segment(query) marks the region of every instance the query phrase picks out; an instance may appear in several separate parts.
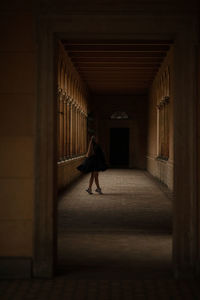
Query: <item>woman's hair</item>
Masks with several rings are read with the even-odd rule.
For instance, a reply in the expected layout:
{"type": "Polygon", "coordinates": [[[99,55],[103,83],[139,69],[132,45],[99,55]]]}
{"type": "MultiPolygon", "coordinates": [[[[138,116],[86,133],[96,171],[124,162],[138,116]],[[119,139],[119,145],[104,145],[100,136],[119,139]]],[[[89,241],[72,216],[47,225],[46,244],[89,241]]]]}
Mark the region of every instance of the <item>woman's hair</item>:
{"type": "Polygon", "coordinates": [[[95,145],[97,141],[96,140],[96,136],[93,135],[91,138],[93,146],[94,145],[95,145]]]}

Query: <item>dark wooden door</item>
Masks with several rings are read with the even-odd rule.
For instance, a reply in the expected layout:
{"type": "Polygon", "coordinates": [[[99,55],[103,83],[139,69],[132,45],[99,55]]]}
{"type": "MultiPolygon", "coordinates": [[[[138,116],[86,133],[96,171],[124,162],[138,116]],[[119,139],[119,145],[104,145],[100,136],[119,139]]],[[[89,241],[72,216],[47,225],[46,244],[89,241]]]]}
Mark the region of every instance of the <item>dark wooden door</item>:
{"type": "Polygon", "coordinates": [[[129,128],[111,128],[110,131],[110,165],[113,167],[128,167],[129,165],[129,128]]]}

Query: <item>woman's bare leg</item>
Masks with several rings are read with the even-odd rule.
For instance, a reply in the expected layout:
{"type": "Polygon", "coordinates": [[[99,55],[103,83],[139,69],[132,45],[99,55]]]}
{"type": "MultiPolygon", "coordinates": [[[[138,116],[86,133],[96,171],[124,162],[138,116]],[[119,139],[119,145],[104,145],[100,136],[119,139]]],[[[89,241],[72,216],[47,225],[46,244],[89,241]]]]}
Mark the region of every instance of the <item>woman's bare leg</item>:
{"type": "Polygon", "coordinates": [[[99,182],[99,177],[97,176],[99,176],[98,172],[94,172],[94,177],[97,188],[100,189],[99,182]]]}
{"type": "Polygon", "coordinates": [[[92,189],[92,185],[94,180],[94,172],[91,172],[91,174],[89,182],[89,189],[91,190],[92,189]]]}

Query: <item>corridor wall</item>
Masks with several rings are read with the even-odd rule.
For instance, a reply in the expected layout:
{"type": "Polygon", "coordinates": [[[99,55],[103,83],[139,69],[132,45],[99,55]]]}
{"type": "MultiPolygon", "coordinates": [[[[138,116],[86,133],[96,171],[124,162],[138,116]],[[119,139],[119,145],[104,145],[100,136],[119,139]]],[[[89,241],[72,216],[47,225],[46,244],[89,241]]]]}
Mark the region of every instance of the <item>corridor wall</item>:
{"type": "Polygon", "coordinates": [[[11,11],[1,15],[0,22],[1,41],[0,62],[0,92],[1,96],[0,107],[0,196],[0,277],[9,277],[31,276],[31,262],[33,254],[34,211],[35,181],[35,152],[36,122],[36,45],[34,27],[34,19],[29,12],[30,6],[28,2],[22,13],[11,11]]]}
{"type": "Polygon", "coordinates": [[[57,148],[58,184],[58,191],[65,187],[81,174],[76,168],[83,160],[87,149],[87,124],[88,102],[89,94],[87,89],[73,65],[66,52],[61,42],[58,42],[57,68],[57,144],[57,148]]]}
{"type": "Polygon", "coordinates": [[[171,48],[160,69],[155,78],[150,90],[149,97],[149,112],[148,131],[148,135],[147,162],[147,169],[153,176],[157,177],[160,181],[164,183],[172,190],[173,188],[173,172],[174,162],[173,139],[173,85],[173,48],[171,48]]]}

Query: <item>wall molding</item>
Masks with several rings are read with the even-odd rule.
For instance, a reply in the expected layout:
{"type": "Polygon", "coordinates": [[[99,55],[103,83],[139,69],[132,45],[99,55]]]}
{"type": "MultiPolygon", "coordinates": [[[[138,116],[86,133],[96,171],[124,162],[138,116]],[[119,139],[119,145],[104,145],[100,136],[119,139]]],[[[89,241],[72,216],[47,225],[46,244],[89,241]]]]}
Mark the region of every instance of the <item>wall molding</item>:
{"type": "Polygon", "coordinates": [[[32,260],[31,258],[19,257],[0,257],[0,280],[1,278],[6,279],[6,278],[11,279],[22,279],[20,278],[26,279],[31,278],[32,274],[32,260]]]}
{"type": "Polygon", "coordinates": [[[158,161],[161,163],[171,165],[173,167],[174,165],[174,161],[171,159],[166,160],[158,159],[159,158],[155,155],[156,156],[151,155],[147,155],[146,158],[147,159],[158,161]]]}
{"type": "Polygon", "coordinates": [[[87,156],[84,155],[79,156],[70,158],[69,158],[65,160],[57,162],[58,167],[61,167],[66,165],[69,164],[74,161],[81,160],[87,156]]]}

